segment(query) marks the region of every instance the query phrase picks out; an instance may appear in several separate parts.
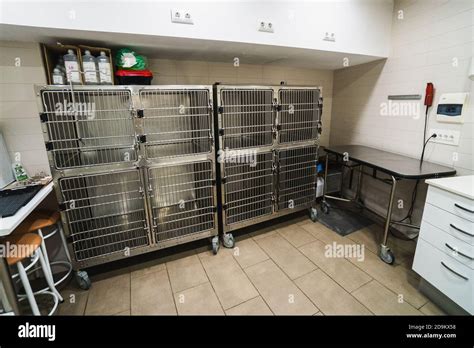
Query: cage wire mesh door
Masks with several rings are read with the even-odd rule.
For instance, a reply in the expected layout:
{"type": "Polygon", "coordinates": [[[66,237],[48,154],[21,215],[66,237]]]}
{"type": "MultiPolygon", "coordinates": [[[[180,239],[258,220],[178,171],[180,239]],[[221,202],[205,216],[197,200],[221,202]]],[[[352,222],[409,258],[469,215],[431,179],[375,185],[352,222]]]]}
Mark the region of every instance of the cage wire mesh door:
{"type": "Polygon", "coordinates": [[[50,163],[54,170],[63,170],[122,163],[128,165],[137,160],[137,152],[134,146],[134,124],[131,110],[132,106],[130,89],[104,89],[82,88],[73,91],[67,88],[56,88],[52,87],[41,91],[42,108],[41,121],[45,124],[48,138],[46,144],[50,159],[50,163]]]}
{"type": "Polygon", "coordinates": [[[212,149],[213,129],[212,125],[211,92],[210,88],[187,88],[183,87],[174,89],[165,88],[159,89],[155,88],[143,89],[139,91],[141,107],[144,111],[144,129],[147,139],[145,146],[147,159],[152,159],[210,153],[212,149]]]}
{"type": "Polygon", "coordinates": [[[300,147],[277,151],[278,165],[278,177],[277,192],[278,210],[287,209],[292,209],[310,205],[315,201],[316,195],[316,182],[317,178],[316,174],[317,158],[317,146],[309,146],[307,147],[300,147]]]}
{"type": "Polygon", "coordinates": [[[74,256],[76,261],[82,266],[103,262],[108,257],[120,258],[133,254],[135,249],[150,245],[149,235],[147,227],[145,207],[139,171],[138,169],[129,170],[59,178],[58,183],[61,194],[74,256]]]}
{"type": "Polygon", "coordinates": [[[233,228],[253,223],[252,220],[272,215],[273,211],[274,184],[273,183],[273,152],[265,152],[263,153],[258,153],[253,164],[248,161],[231,161],[223,163],[224,183],[224,190],[223,188],[224,200],[225,224],[227,229],[233,228]]]}
{"type": "Polygon", "coordinates": [[[317,140],[319,136],[321,124],[321,96],[320,89],[316,88],[295,88],[290,87],[283,89],[279,89],[278,94],[279,105],[277,114],[278,144],[286,144],[313,141],[317,140]]]}
{"type": "Polygon", "coordinates": [[[274,110],[273,101],[273,92],[272,88],[256,87],[254,88],[224,88],[220,90],[220,96],[219,109],[220,118],[219,131],[222,137],[221,147],[223,150],[230,149],[262,147],[263,146],[271,146],[273,142],[274,110]]]}
{"type": "Polygon", "coordinates": [[[159,244],[180,244],[184,240],[198,239],[215,235],[216,228],[215,180],[213,178],[213,163],[209,161],[199,161],[201,162],[185,163],[149,168],[150,193],[155,241],[159,244]]]}

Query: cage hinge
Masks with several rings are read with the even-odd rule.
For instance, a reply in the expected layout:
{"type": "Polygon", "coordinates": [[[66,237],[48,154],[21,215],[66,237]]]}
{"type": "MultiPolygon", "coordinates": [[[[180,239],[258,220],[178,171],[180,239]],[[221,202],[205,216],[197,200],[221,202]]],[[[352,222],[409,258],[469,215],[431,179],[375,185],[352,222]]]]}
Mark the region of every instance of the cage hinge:
{"type": "Polygon", "coordinates": [[[222,207],[223,210],[227,210],[228,206],[227,204],[223,204],[222,207]]]}
{"type": "Polygon", "coordinates": [[[142,109],[137,109],[136,112],[136,117],[139,118],[143,118],[144,116],[144,110],[142,109]]]}
{"type": "Polygon", "coordinates": [[[218,212],[218,207],[216,206],[212,208],[212,210],[214,213],[218,212]]]}
{"type": "Polygon", "coordinates": [[[214,178],[212,181],[211,179],[211,184],[214,186],[216,186],[216,181],[214,178]]]}
{"type": "Polygon", "coordinates": [[[282,105],[281,104],[277,104],[276,107],[275,107],[278,112],[280,112],[282,109],[282,105]]]}
{"type": "Polygon", "coordinates": [[[318,107],[322,108],[323,104],[323,97],[320,97],[318,101],[318,107]]]}
{"type": "Polygon", "coordinates": [[[227,180],[227,178],[226,177],[222,177],[221,179],[221,183],[224,184],[226,184],[227,180]]]}
{"type": "Polygon", "coordinates": [[[140,143],[145,143],[146,141],[146,135],[138,135],[137,137],[137,141],[140,143]]]}
{"type": "Polygon", "coordinates": [[[54,149],[53,143],[51,142],[46,142],[45,145],[47,151],[50,151],[54,149]]]}
{"type": "Polygon", "coordinates": [[[223,106],[219,106],[218,108],[218,112],[222,114],[224,111],[224,110],[223,106]]]}
{"type": "Polygon", "coordinates": [[[225,133],[223,128],[219,129],[219,135],[221,136],[225,135],[223,134],[225,133]]]}
{"type": "Polygon", "coordinates": [[[64,202],[60,203],[58,203],[59,210],[62,211],[66,211],[67,209],[67,204],[64,202]]]}
{"type": "Polygon", "coordinates": [[[67,236],[66,239],[67,244],[72,244],[74,241],[72,236],[67,236]]]}
{"type": "Polygon", "coordinates": [[[43,113],[45,112],[39,114],[40,120],[43,123],[48,122],[48,117],[47,113],[43,113]]]}
{"type": "Polygon", "coordinates": [[[320,121],[318,121],[317,126],[317,130],[319,134],[322,134],[322,122],[320,121]]]}
{"type": "Polygon", "coordinates": [[[279,131],[282,129],[282,128],[281,124],[277,124],[276,126],[276,130],[279,131]]]}

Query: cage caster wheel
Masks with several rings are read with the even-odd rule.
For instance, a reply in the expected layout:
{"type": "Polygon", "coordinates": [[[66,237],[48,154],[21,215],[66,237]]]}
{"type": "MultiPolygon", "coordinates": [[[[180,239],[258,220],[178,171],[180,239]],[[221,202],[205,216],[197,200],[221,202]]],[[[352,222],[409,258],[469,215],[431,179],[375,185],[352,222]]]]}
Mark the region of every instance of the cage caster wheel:
{"type": "Polygon", "coordinates": [[[220,237],[217,236],[213,237],[211,243],[212,241],[212,249],[213,255],[216,255],[218,252],[220,246],[219,242],[219,238],[220,237]]]}
{"type": "Polygon", "coordinates": [[[229,233],[225,233],[223,237],[223,243],[224,247],[229,248],[234,248],[235,244],[235,241],[233,235],[229,233]]]}
{"type": "Polygon", "coordinates": [[[309,212],[310,212],[310,218],[313,222],[317,222],[318,220],[318,212],[316,208],[311,208],[309,212]]]}
{"type": "Polygon", "coordinates": [[[76,282],[81,289],[84,290],[88,290],[91,286],[91,282],[89,277],[86,271],[77,271],[75,275],[75,278],[76,282]]]}
{"type": "Polygon", "coordinates": [[[393,264],[395,261],[395,257],[393,253],[388,247],[384,246],[382,246],[380,250],[380,252],[379,256],[381,260],[388,264],[393,264]]]}
{"type": "Polygon", "coordinates": [[[330,210],[330,208],[329,204],[325,202],[321,202],[321,209],[324,214],[329,214],[330,210]]]}

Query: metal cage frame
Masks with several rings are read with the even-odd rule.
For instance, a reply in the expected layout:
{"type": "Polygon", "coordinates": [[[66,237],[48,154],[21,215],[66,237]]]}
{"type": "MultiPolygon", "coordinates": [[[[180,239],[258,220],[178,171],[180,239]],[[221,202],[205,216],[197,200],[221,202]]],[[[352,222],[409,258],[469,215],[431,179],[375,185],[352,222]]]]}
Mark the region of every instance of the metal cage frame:
{"type": "MultiPolygon", "coordinates": [[[[180,244],[218,235],[216,177],[213,111],[213,86],[203,85],[118,86],[35,86],[43,132],[57,199],[60,203],[61,219],[68,242],[69,251],[73,256],[73,268],[77,270],[180,244]],[[99,255],[83,258],[75,254],[85,251],[77,247],[78,243],[77,236],[88,231],[78,231],[70,214],[76,208],[65,196],[60,183],[77,178],[83,181],[90,177],[105,176],[114,177],[114,175],[134,171],[139,179],[138,192],[117,194],[117,201],[112,204],[125,204],[127,194],[133,194],[134,199],[140,195],[145,219],[143,228],[146,232],[147,243],[134,247],[127,248],[122,252],[105,252],[99,255]],[[127,128],[130,147],[134,154],[132,157],[125,157],[126,161],[105,161],[101,163],[85,164],[72,167],[58,166],[54,156],[55,146],[52,142],[61,140],[60,134],[51,130],[61,124],[55,121],[61,121],[45,100],[44,95],[55,95],[70,97],[66,101],[73,101],[73,113],[63,114],[65,123],[70,121],[67,117],[73,118],[75,132],[65,131],[66,139],[77,142],[82,140],[76,129],[91,133],[90,129],[97,131],[97,143],[102,132],[114,132],[113,127],[109,130],[94,126],[91,120],[86,120],[91,112],[76,109],[74,102],[76,96],[89,94],[94,96],[118,94],[129,98],[128,108],[122,108],[119,114],[112,108],[96,110],[95,116],[105,114],[116,116],[120,114],[122,118],[129,120],[131,126],[127,128]],[[156,238],[158,227],[153,207],[154,187],[149,171],[170,167],[184,166],[202,162],[210,163],[207,175],[207,183],[211,183],[209,200],[213,208],[207,228],[194,232],[160,240],[156,238]],[[178,151],[167,156],[147,156],[147,145],[151,144],[161,146],[153,141],[153,136],[160,133],[163,122],[156,122],[150,126],[147,121],[157,115],[176,120],[176,127],[179,133],[179,118],[173,110],[182,110],[181,104],[174,108],[169,103],[162,108],[165,112],[160,111],[161,101],[150,106],[141,96],[148,94],[166,95],[170,93],[177,93],[183,97],[188,93],[195,93],[199,91],[206,95],[206,100],[200,99],[198,118],[207,118],[208,122],[188,123],[189,127],[207,125],[205,129],[207,146],[206,151],[183,153],[178,151]],[[84,117],[84,126],[77,126],[78,117],[84,117]],[[71,133],[76,137],[71,139],[71,133]]],[[[100,205],[107,205],[107,199],[113,197],[106,194],[93,196],[94,189],[83,190],[80,199],[88,202],[98,200],[100,205]]],[[[197,109],[193,109],[193,97],[188,97],[184,115],[178,112],[183,117],[194,117],[197,109]]],[[[188,191],[199,190],[199,183],[195,183],[188,191]]],[[[73,149],[82,155],[80,145],[73,149]]],[[[190,129],[191,134],[201,134],[199,130],[195,133],[190,129]]],[[[184,204],[185,214],[189,205],[184,204]]],[[[113,231],[114,225],[108,228],[113,231]]],[[[114,123],[113,119],[106,122],[114,123]]]]}
{"type": "MultiPolygon", "coordinates": [[[[222,211],[220,224],[223,231],[225,233],[299,211],[313,208],[316,200],[316,189],[317,177],[316,167],[321,129],[322,107],[322,88],[310,86],[272,86],[250,85],[225,85],[215,84],[214,89],[215,121],[216,125],[216,139],[218,139],[218,152],[221,158],[225,158],[236,151],[253,151],[257,154],[266,153],[272,153],[273,158],[272,169],[272,213],[258,216],[236,222],[228,223],[228,209],[233,206],[229,203],[227,187],[229,183],[227,174],[229,166],[225,160],[217,161],[218,175],[221,181],[219,198],[222,211]],[[223,94],[227,91],[251,91],[272,90],[272,141],[261,146],[249,147],[238,147],[230,148],[226,147],[225,137],[227,132],[225,121],[226,111],[230,108],[224,103],[223,94]],[[280,202],[282,197],[283,183],[281,183],[281,171],[280,154],[285,151],[298,150],[304,150],[312,148],[313,160],[312,182],[314,186],[312,198],[301,204],[296,204],[292,207],[281,207],[280,202]],[[315,98],[311,99],[312,108],[304,109],[308,107],[307,96],[303,103],[298,98],[293,104],[296,117],[303,117],[303,126],[308,126],[311,130],[310,136],[299,140],[280,142],[281,135],[285,130],[284,114],[289,112],[289,105],[281,95],[285,91],[294,92],[301,97],[301,93],[313,94],[315,98]]],[[[248,96],[245,100],[259,100],[248,96]]],[[[231,112],[235,110],[235,104],[232,104],[231,112]]],[[[250,108],[241,107],[242,111],[250,108]]],[[[297,118],[295,125],[299,122],[297,118]]],[[[295,176],[296,180],[301,179],[295,176]]]]}

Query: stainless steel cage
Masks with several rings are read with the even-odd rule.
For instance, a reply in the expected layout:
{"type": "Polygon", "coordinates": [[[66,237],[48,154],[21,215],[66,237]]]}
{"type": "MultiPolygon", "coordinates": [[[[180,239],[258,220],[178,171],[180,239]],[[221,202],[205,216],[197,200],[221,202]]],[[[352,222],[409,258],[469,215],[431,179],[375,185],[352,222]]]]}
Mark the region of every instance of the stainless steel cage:
{"type": "Polygon", "coordinates": [[[321,125],[322,104],[321,87],[215,85],[214,90],[216,109],[216,118],[221,158],[220,171],[222,182],[220,197],[223,207],[222,225],[225,232],[294,212],[303,209],[313,208],[316,198],[317,170],[317,155],[321,125]],[[248,161],[233,163],[227,159],[236,157],[242,160],[242,150],[255,154],[256,161],[253,163],[248,161]]]}
{"type": "Polygon", "coordinates": [[[217,224],[215,194],[214,163],[209,160],[196,162],[168,165],[150,168],[148,174],[150,185],[149,195],[151,203],[155,240],[158,242],[183,239],[189,237],[193,239],[196,235],[203,234],[210,236],[215,229],[217,224]]]}
{"type": "Polygon", "coordinates": [[[115,253],[125,253],[131,249],[150,244],[147,227],[145,205],[139,171],[135,170],[60,178],[58,184],[63,200],[64,210],[73,247],[73,252],[77,261],[84,261],[109,255],[115,253]]]}
{"type": "Polygon", "coordinates": [[[309,141],[318,139],[319,135],[319,128],[321,120],[321,108],[320,89],[300,88],[295,89],[290,87],[290,88],[279,89],[278,94],[279,111],[277,120],[278,134],[278,142],[282,144],[289,143],[309,141]]]}
{"type": "Polygon", "coordinates": [[[219,132],[222,136],[221,149],[227,149],[248,148],[268,145],[272,145],[273,139],[274,116],[273,113],[274,106],[273,101],[273,89],[266,87],[228,87],[224,86],[218,93],[219,106],[218,109],[220,122],[219,123],[219,132]]]}
{"type": "Polygon", "coordinates": [[[91,266],[189,241],[217,235],[216,181],[212,90],[212,86],[38,86],[37,91],[41,119],[57,197],[62,209],[62,221],[69,240],[75,269],[91,266]]]}
{"type": "Polygon", "coordinates": [[[277,194],[278,200],[278,210],[287,209],[293,209],[302,206],[307,206],[315,201],[316,195],[316,185],[317,173],[316,169],[317,163],[317,146],[309,146],[280,150],[277,151],[278,175],[278,190],[277,194]]]}
{"type": "Polygon", "coordinates": [[[213,130],[212,123],[212,108],[211,93],[210,89],[182,88],[178,89],[153,87],[148,89],[142,89],[139,93],[141,106],[143,110],[143,126],[147,141],[145,145],[147,158],[153,158],[210,153],[212,149],[213,130]]]}
{"type": "Polygon", "coordinates": [[[272,214],[273,210],[274,189],[273,178],[273,152],[263,152],[255,155],[255,159],[252,163],[247,156],[235,157],[229,157],[224,159],[223,168],[223,186],[225,223],[227,226],[241,224],[253,219],[272,214]]]}
{"type": "Polygon", "coordinates": [[[90,88],[72,91],[68,88],[42,89],[40,95],[43,108],[41,119],[46,126],[47,136],[47,147],[51,156],[50,160],[55,169],[66,169],[90,166],[96,166],[115,163],[126,162],[130,163],[137,160],[137,153],[134,145],[135,139],[134,127],[131,109],[132,108],[130,91],[125,89],[98,89],[90,88]]]}

